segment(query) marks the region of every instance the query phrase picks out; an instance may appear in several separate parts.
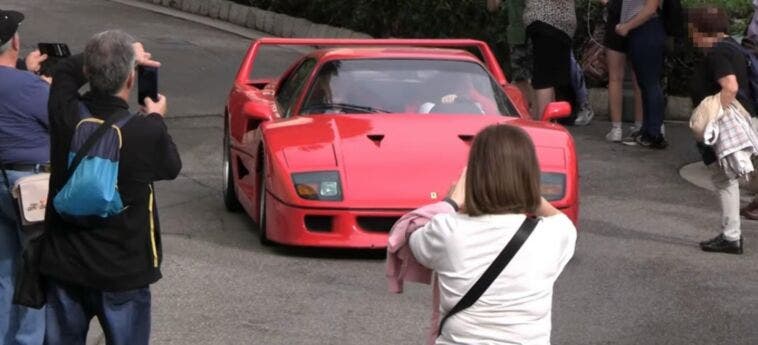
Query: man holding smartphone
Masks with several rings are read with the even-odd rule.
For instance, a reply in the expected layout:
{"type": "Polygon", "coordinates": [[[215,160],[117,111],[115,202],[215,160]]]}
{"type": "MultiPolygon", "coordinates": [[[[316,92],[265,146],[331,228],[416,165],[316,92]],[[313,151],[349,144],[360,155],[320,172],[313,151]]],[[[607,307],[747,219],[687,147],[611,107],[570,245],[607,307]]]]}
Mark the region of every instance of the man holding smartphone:
{"type": "MultiPolygon", "coordinates": [[[[49,131],[47,106],[49,91],[49,85],[37,76],[29,72],[18,69],[20,41],[17,31],[24,18],[23,13],[0,10],[0,124],[0,163],[3,171],[0,175],[0,344],[42,345],[45,322],[44,310],[37,310],[12,304],[16,274],[14,270],[26,242],[26,234],[20,231],[18,215],[9,188],[21,177],[49,170],[49,131]]],[[[45,57],[36,52],[29,55],[22,67],[26,67],[32,71],[36,70],[45,57]]]]}
{"type": "MultiPolygon", "coordinates": [[[[182,168],[179,154],[163,120],[167,110],[165,97],[157,94],[157,100],[145,99],[141,114],[133,115],[121,128],[122,142],[119,161],[118,188],[125,207],[118,215],[104,219],[101,225],[84,227],[61,217],[50,202],[47,206],[45,239],[42,244],[40,270],[47,279],[47,319],[45,345],[84,345],[91,318],[98,317],[108,344],[148,345],[150,332],[151,300],[149,286],[161,278],[160,265],[162,258],[160,231],[153,186],[153,181],[174,179],[182,168]]],[[[84,107],[94,116],[104,121],[129,111],[128,99],[136,81],[135,66],[159,67],[160,63],[151,59],[151,55],[129,35],[121,31],[112,30],[96,34],[87,42],[84,53],[59,61],[55,68],[48,107],[50,116],[52,169],[48,200],[52,200],[65,184],[71,140],[84,107]],[[81,96],[78,91],[85,84],[89,84],[90,91],[81,96]]]]}

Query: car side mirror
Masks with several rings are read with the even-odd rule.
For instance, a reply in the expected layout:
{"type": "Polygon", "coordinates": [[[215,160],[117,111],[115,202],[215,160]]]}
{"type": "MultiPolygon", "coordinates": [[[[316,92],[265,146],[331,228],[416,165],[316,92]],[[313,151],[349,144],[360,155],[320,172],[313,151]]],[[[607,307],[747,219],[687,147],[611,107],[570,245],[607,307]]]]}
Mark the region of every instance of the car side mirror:
{"type": "Polygon", "coordinates": [[[572,111],[570,103],[563,101],[558,102],[552,102],[547,105],[542,115],[541,120],[547,122],[558,119],[564,118],[570,116],[572,111]]]}

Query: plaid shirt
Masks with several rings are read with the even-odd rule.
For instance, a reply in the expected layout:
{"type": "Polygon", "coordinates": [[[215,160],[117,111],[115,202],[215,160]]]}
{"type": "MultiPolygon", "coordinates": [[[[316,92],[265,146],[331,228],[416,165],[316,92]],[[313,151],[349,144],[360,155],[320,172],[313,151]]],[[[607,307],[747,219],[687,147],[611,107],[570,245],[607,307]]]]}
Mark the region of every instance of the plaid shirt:
{"type": "Polygon", "coordinates": [[[740,177],[755,170],[750,159],[744,159],[747,154],[748,157],[758,154],[758,136],[753,129],[750,118],[745,114],[743,114],[733,106],[730,106],[722,116],[708,124],[704,134],[705,144],[712,145],[722,167],[727,175],[731,177],[740,177]]]}

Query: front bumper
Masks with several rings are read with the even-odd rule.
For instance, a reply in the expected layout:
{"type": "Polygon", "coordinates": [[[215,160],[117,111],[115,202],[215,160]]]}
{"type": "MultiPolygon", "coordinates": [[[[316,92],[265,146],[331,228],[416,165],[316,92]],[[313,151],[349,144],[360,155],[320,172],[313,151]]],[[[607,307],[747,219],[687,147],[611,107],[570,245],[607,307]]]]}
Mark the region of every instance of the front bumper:
{"type": "MultiPolygon", "coordinates": [[[[389,232],[392,226],[398,219],[411,210],[369,210],[304,208],[288,205],[273,197],[269,194],[267,198],[267,235],[270,240],[277,243],[296,246],[342,248],[367,249],[381,249],[387,246],[389,232]]],[[[577,223],[578,213],[578,205],[573,205],[559,208],[573,221],[577,223]]]]}
{"type": "Polygon", "coordinates": [[[396,220],[410,210],[370,210],[303,208],[288,205],[273,197],[269,194],[267,198],[267,236],[271,241],[282,244],[300,246],[317,247],[379,249],[386,248],[387,244],[389,231],[396,220]]]}

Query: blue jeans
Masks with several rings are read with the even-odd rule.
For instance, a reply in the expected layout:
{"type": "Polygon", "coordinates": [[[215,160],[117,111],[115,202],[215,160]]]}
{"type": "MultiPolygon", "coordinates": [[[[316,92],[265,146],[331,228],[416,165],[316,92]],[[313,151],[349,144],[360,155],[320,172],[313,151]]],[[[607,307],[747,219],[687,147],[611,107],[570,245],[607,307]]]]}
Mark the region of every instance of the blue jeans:
{"type": "Polygon", "coordinates": [[[576,104],[579,108],[584,109],[589,108],[589,96],[584,77],[584,73],[581,67],[578,63],[573,52],[570,54],[571,64],[571,85],[574,91],[576,104]]]}
{"type": "MultiPolygon", "coordinates": [[[[11,197],[5,183],[5,178],[0,171],[0,344],[9,345],[39,345],[43,342],[45,323],[45,314],[44,307],[40,310],[19,306],[12,304],[15,280],[15,269],[22,250],[22,243],[26,241],[18,223],[18,216],[14,205],[15,201],[11,197]]],[[[21,177],[34,174],[33,172],[7,170],[8,178],[11,186],[21,177]]]]}
{"type": "Polygon", "coordinates": [[[663,72],[665,40],[666,36],[663,24],[660,18],[656,17],[628,33],[628,54],[637,78],[637,82],[641,90],[643,109],[643,121],[642,128],[640,133],[650,139],[655,140],[662,138],[661,131],[665,109],[665,100],[661,84],[661,80],[663,72]]]}
{"type": "Polygon", "coordinates": [[[46,311],[47,323],[45,338],[45,345],[85,345],[90,321],[93,317],[97,317],[102,328],[108,345],[148,345],[150,332],[151,295],[148,287],[125,291],[111,292],[91,289],[83,287],[66,285],[51,279],[47,284],[47,307],[46,311]]]}

